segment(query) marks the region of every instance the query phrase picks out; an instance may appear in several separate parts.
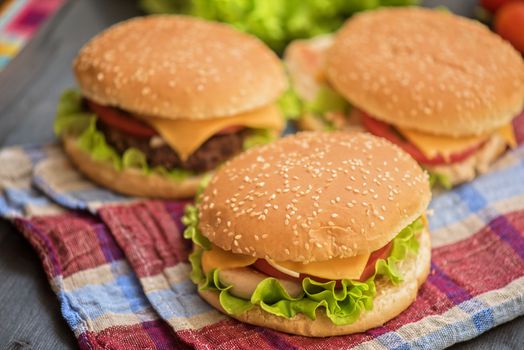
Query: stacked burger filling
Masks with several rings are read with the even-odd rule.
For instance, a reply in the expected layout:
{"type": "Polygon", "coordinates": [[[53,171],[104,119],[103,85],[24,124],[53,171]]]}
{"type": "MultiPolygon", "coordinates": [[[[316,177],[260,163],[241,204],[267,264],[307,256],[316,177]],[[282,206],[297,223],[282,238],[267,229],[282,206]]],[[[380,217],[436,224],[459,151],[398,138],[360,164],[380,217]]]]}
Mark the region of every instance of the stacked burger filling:
{"type": "Polygon", "coordinates": [[[74,72],[81,91],[66,91],[61,98],[54,129],[64,142],[64,149],[81,172],[93,180],[111,189],[126,194],[152,197],[173,198],[193,196],[200,177],[242,151],[253,146],[267,143],[278,137],[285,125],[285,119],[276,103],[286,88],[287,80],[281,62],[273,52],[257,39],[224,25],[182,16],[150,16],[133,19],[117,24],[95,37],[82,48],[74,62],[74,72]]]}

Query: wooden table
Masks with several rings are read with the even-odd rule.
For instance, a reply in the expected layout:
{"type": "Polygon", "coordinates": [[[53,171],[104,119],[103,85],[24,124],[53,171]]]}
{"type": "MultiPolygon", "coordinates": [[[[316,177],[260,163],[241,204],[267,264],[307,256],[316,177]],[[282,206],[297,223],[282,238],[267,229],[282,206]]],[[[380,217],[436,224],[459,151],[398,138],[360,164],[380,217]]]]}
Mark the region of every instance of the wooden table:
{"type": "MultiPolygon", "coordinates": [[[[140,13],[133,0],[70,0],[44,27],[22,52],[0,74],[0,146],[31,143],[53,142],[54,138],[52,131],[52,122],[58,98],[62,90],[75,84],[70,69],[72,60],[81,46],[92,36],[113,23],[140,13]]],[[[51,349],[55,350],[77,348],[76,340],[61,316],[58,302],[45,277],[38,258],[27,242],[7,223],[0,220],[0,349],[51,349]]],[[[523,317],[499,327],[472,341],[455,346],[456,349],[522,349],[524,342],[524,318],[523,317]]],[[[430,6],[447,3],[457,13],[472,15],[472,4],[476,2],[469,0],[451,1],[424,1],[430,6]]]]}

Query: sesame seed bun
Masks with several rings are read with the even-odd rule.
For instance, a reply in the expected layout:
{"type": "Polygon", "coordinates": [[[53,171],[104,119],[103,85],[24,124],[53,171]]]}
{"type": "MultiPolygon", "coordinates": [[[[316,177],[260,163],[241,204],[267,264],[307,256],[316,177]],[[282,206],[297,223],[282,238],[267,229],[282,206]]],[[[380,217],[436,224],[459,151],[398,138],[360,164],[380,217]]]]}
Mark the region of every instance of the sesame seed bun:
{"type": "Polygon", "coordinates": [[[402,229],[424,213],[431,196],[427,175],[416,162],[399,148],[388,141],[363,133],[341,132],[328,133],[316,132],[303,132],[283,138],[269,145],[251,149],[226,163],[217,172],[201,196],[199,227],[203,235],[222,249],[236,253],[282,261],[314,262],[359,255],[371,252],[385,245],[402,229]]]}
{"type": "Polygon", "coordinates": [[[265,106],[275,101],[286,88],[287,82],[283,68],[277,56],[258,39],[235,30],[227,25],[210,22],[190,17],[165,15],[159,16],[138,17],[115,25],[95,37],[82,48],[74,63],[74,71],[83,95],[99,104],[118,107],[138,115],[162,117],[173,119],[204,119],[231,116],[265,106]]]}
{"type": "MultiPolygon", "coordinates": [[[[373,309],[362,313],[357,321],[349,325],[339,326],[333,324],[323,311],[318,311],[316,320],[312,320],[300,313],[289,319],[268,313],[257,306],[239,315],[229,315],[240,321],[293,334],[315,337],[323,337],[356,333],[363,332],[382,325],[395,317],[409,307],[416,298],[418,289],[426,279],[430,270],[431,243],[426,229],[420,236],[420,248],[418,254],[401,262],[398,270],[404,277],[404,281],[396,286],[388,282],[377,281],[377,295],[373,301],[373,309]]],[[[224,313],[219,301],[219,293],[208,290],[199,290],[199,294],[214,307],[224,313]]]]}
{"type": "Polygon", "coordinates": [[[157,174],[146,174],[140,170],[131,168],[120,170],[115,169],[110,162],[93,159],[89,154],[78,147],[76,138],[66,136],[62,139],[65,152],[80,171],[91,180],[103,186],[120,193],[133,196],[156,198],[189,198],[195,194],[203,176],[193,176],[181,181],[177,181],[157,174]]]}
{"type": "Polygon", "coordinates": [[[485,133],[506,124],[522,110],[524,102],[524,63],[521,55],[506,42],[479,22],[459,17],[447,12],[413,7],[409,8],[391,8],[365,12],[351,18],[337,34],[334,43],[328,52],[326,66],[328,78],[335,88],[353,104],[377,118],[394,125],[434,134],[459,136],[485,133]]]}

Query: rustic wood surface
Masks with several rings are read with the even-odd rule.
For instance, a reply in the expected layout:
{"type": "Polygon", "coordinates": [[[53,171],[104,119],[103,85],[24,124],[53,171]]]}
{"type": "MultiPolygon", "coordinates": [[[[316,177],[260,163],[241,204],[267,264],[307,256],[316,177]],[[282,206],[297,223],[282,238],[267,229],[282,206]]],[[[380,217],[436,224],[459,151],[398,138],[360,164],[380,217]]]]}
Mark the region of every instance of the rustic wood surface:
{"type": "MultiPolygon", "coordinates": [[[[140,14],[134,0],[70,0],[44,27],[0,75],[0,146],[19,144],[53,142],[52,125],[57,98],[63,89],[75,85],[70,70],[71,61],[82,44],[99,31],[120,20],[140,14]]],[[[56,350],[77,348],[76,341],[60,314],[59,304],[46,279],[37,256],[30,246],[8,223],[0,220],[0,349],[51,349],[56,350]]],[[[456,345],[454,349],[522,349],[524,342],[524,318],[521,317],[468,342],[456,345]]],[[[436,1],[423,1],[427,6],[446,5],[455,12],[469,16],[473,15],[474,0],[451,1],[436,1]]]]}

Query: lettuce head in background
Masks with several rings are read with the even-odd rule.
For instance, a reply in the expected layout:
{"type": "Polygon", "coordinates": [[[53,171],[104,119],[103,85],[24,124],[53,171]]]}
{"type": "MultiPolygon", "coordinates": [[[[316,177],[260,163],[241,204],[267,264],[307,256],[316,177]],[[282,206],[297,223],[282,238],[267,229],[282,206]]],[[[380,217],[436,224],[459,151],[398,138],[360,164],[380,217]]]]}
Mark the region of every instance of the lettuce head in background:
{"type": "Polygon", "coordinates": [[[229,23],[238,29],[255,35],[265,42],[274,50],[281,53],[290,41],[299,38],[307,38],[333,31],[340,27],[346,18],[357,12],[376,8],[382,6],[400,6],[417,4],[418,0],[274,0],[140,0],[141,7],[148,13],[175,13],[188,14],[206,19],[229,23]]]}

